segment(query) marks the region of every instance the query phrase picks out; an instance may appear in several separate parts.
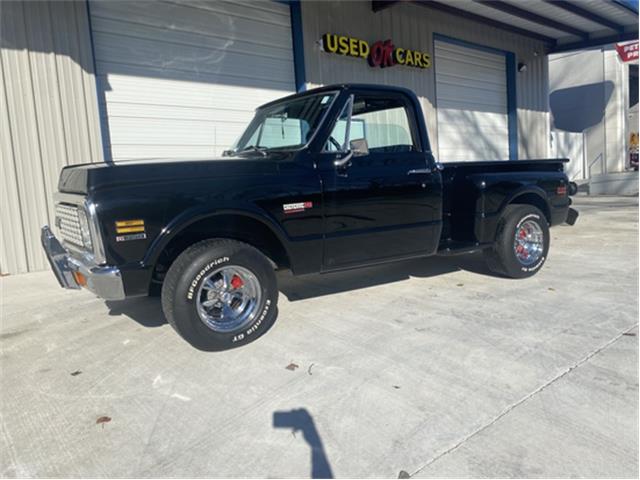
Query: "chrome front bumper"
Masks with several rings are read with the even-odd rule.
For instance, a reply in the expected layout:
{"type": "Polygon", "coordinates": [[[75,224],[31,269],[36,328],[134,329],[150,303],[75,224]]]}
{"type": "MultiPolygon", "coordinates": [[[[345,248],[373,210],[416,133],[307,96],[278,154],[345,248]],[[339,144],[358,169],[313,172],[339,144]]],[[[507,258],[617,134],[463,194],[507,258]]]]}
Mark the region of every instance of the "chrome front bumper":
{"type": "Polygon", "coordinates": [[[43,248],[54,273],[61,287],[68,289],[80,289],[81,287],[74,274],[79,273],[86,279],[86,288],[101,298],[108,300],[120,300],[125,298],[124,288],[120,271],[115,267],[93,265],[71,255],[57,239],[48,226],[44,226],[41,231],[41,240],[43,248]]]}

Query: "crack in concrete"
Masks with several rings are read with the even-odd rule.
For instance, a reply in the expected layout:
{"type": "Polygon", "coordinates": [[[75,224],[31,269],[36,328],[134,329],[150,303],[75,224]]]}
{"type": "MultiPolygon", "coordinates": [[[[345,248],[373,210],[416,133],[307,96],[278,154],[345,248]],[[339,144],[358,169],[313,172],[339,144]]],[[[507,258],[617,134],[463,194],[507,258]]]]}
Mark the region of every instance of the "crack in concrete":
{"type": "Polygon", "coordinates": [[[441,458],[456,450],[469,440],[479,434],[493,425],[516,408],[565,376],[588,361],[596,355],[639,326],[639,322],[620,332],[614,337],[604,344],[592,351],[557,375],[516,402],[508,406],[499,414],[489,422],[465,436],[455,444],[432,458],[410,475],[411,478],[441,458]]]}

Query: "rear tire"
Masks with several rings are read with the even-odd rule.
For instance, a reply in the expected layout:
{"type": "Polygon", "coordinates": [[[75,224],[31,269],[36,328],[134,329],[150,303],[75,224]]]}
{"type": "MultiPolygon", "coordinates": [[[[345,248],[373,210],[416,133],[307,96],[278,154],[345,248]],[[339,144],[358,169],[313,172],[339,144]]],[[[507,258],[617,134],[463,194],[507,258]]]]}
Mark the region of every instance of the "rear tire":
{"type": "Polygon", "coordinates": [[[169,269],[162,287],[162,308],[169,323],[185,340],[198,349],[208,351],[219,351],[237,347],[253,341],[268,331],[276,319],[278,293],[276,277],[269,260],[254,247],[238,241],[223,239],[210,239],[198,243],[185,250],[173,263],[169,269]]]}
{"type": "Polygon", "coordinates": [[[539,209],[531,205],[514,204],[506,207],[498,224],[495,244],[491,249],[485,250],[484,254],[489,270],[511,278],[525,278],[533,276],[540,270],[547,259],[550,243],[549,225],[545,216],[539,209]]]}

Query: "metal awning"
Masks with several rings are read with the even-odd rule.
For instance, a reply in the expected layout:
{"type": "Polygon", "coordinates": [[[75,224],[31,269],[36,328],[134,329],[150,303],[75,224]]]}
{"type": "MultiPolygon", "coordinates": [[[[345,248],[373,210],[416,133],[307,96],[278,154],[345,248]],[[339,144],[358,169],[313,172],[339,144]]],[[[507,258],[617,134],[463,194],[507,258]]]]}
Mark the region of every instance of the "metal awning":
{"type": "MultiPolygon", "coordinates": [[[[548,45],[548,53],[552,53],[604,45],[638,39],[638,2],[633,0],[529,0],[525,1],[519,0],[419,0],[410,2],[428,8],[438,10],[543,41],[548,45]]],[[[391,7],[403,0],[372,0],[372,10],[378,11],[391,7]]]]}

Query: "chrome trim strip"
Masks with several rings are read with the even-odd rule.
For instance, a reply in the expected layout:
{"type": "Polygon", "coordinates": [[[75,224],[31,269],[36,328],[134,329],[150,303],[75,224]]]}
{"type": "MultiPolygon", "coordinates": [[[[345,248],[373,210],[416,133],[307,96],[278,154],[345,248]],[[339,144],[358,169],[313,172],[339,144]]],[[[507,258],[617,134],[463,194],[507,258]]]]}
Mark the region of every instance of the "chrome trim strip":
{"type": "Polygon", "coordinates": [[[125,298],[124,286],[120,270],[116,267],[108,266],[97,266],[86,259],[80,259],[72,256],[59,242],[48,226],[43,226],[41,233],[41,242],[53,271],[61,287],[68,289],[81,289],[72,273],[79,272],[86,278],[87,283],[86,288],[101,298],[108,300],[121,300],[125,298]]]}
{"type": "Polygon", "coordinates": [[[60,243],[48,226],[44,226],[41,231],[41,243],[53,271],[61,287],[68,289],[79,289],[80,287],[73,277],[71,268],[69,266],[69,254],[60,243]]]}
{"type": "Polygon", "coordinates": [[[101,266],[103,267],[86,265],[74,257],[69,257],[68,262],[71,268],[83,274],[87,280],[87,289],[105,300],[121,300],[125,298],[124,287],[120,271],[117,267],[101,266]]]}
{"type": "Polygon", "coordinates": [[[95,264],[102,265],[106,263],[106,256],[102,236],[100,230],[100,226],[97,214],[97,205],[88,199],[84,203],[84,207],[88,217],[90,230],[92,239],[93,253],[95,264]]]}
{"type": "Polygon", "coordinates": [[[60,192],[56,192],[53,194],[54,202],[57,203],[69,203],[77,205],[82,205],[86,197],[81,194],[73,194],[60,192]]]}
{"type": "Polygon", "coordinates": [[[100,227],[97,212],[97,205],[82,194],[73,194],[61,192],[54,192],[54,199],[55,203],[67,203],[75,205],[79,208],[84,208],[88,218],[90,227],[93,252],[89,252],[73,245],[65,245],[72,251],[80,255],[85,259],[98,265],[104,265],[106,262],[106,252],[104,246],[103,238],[100,231],[100,227]]]}

